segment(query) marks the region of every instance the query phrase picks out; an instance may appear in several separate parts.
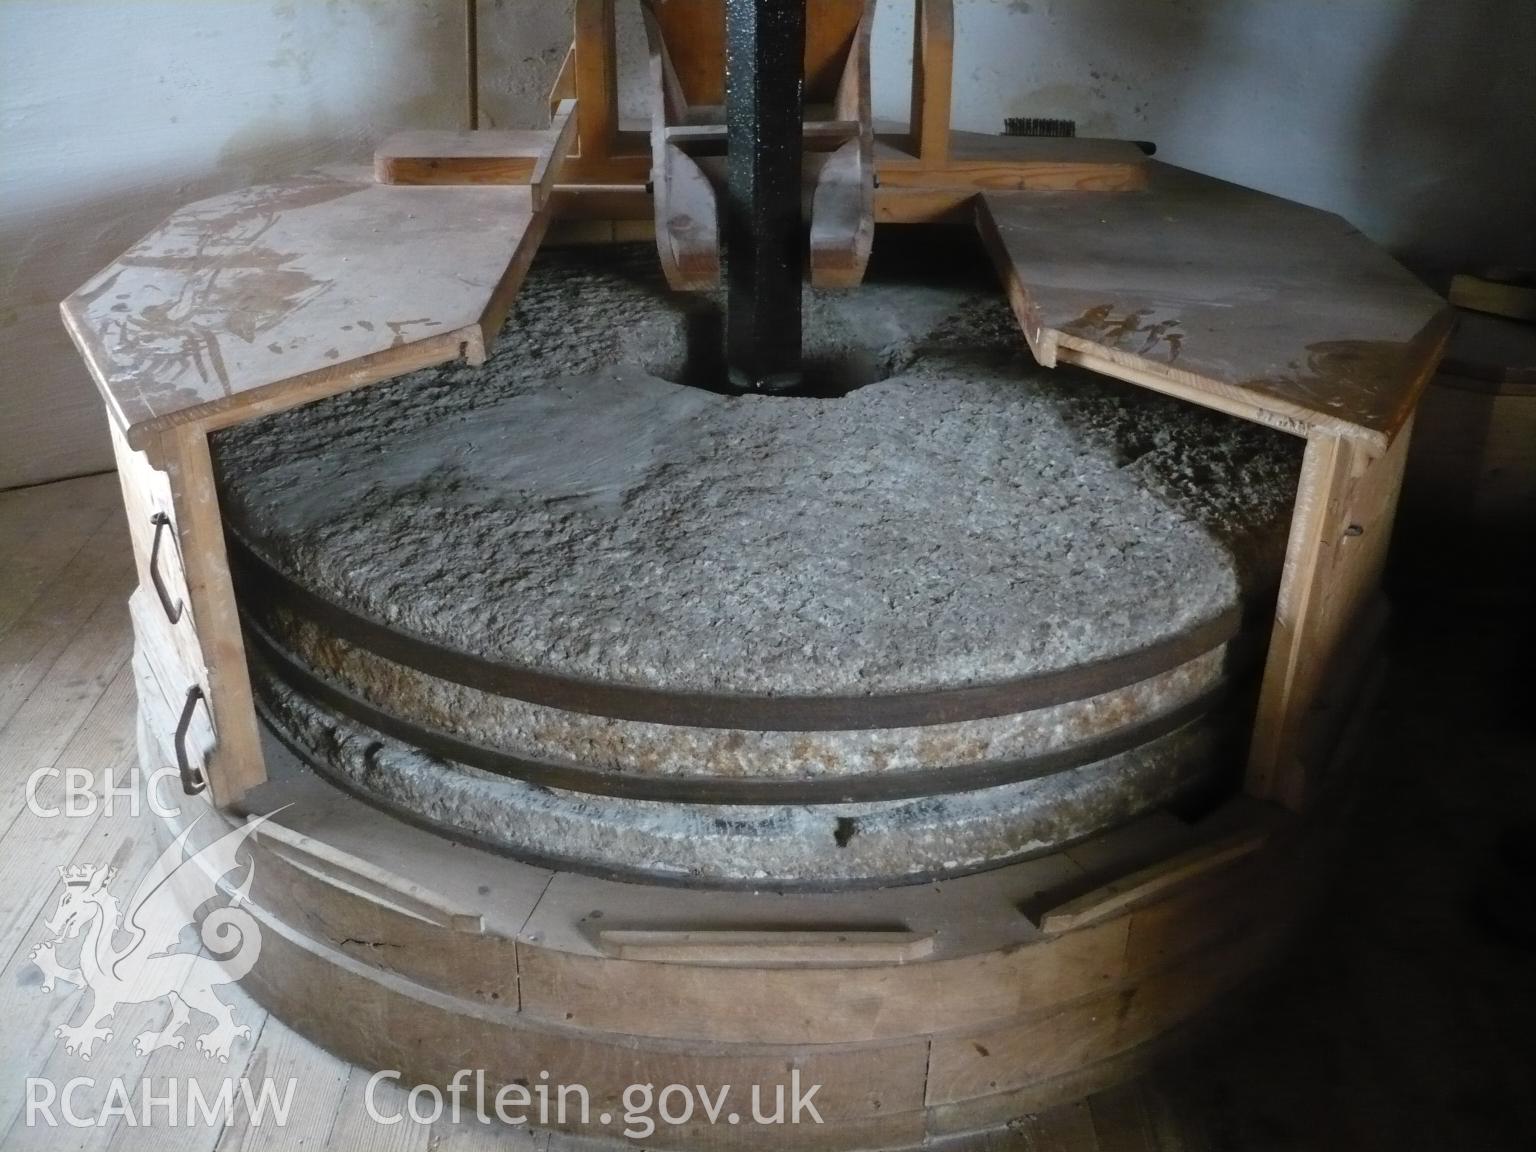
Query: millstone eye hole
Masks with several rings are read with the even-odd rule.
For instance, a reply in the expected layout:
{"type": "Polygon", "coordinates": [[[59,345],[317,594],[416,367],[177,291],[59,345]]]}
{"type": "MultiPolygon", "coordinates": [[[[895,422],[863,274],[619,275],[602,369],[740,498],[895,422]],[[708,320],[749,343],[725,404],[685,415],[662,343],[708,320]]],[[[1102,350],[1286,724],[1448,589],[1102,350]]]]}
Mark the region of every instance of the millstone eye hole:
{"type": "MultiPolygon", "coordinates": [[[[808,354],[802,364],[802,380],[798,387],[778,395],[817,399],[836,399],[850,394],[859,389],[888,379],[894,374],[893,365],[897,357],[860,349],[837,352],[808,354]]],[[[643,365],[647,373],[669,382],[713,392],[734,394],[740,391],[730,385],[722,357],[708,353],[690,354],[679,360],[657,361],[643,365]]]]}

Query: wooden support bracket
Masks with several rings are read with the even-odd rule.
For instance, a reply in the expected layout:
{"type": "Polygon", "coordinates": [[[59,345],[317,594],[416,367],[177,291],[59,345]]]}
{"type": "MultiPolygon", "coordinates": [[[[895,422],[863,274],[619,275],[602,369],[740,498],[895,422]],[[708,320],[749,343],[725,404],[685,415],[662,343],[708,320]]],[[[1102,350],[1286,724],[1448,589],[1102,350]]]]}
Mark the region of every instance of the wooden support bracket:
{"type": "Polygon", "coordinates": [[[874,169],[870,63],[870,39],[873,21],[873,0],[869,0],[855,33],[837,92],[835,112],[840,121],[857,125],[857,136],[838,147],[823,164],[818,174],[811,206],[810,237],[810,280],[816,287],[854,287],[862,282],[869,258],[874,232],[874,169]]]}
{"type": "Polygon", "coordinates": [[[715,188],[696,161],[668,134],[680,128],[687,115],[687,103],[677,79],[659,23],[649,5],[642,7],[649,59],[649,86],[651,105],[652,187],[656,245],[667,284],[677,291],[699,291],[719,286],[721,274],[719,212],[715,188]]]}

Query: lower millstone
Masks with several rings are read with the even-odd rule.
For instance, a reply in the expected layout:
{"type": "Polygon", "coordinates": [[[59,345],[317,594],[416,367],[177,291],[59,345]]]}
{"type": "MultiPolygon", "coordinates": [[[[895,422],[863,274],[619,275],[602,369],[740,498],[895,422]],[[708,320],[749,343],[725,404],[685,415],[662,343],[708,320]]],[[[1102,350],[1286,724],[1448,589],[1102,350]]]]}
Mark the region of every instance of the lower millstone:
{"type": "Polygon", "coordinates": [[[1245,660],[1263,639],[1233,631],[1244,610],[1269,595],[1277,579],[1298,463],[1297,447],[1277,434],[1081,374],[1036,369],[996,289],[984,281],[920,285],[878,265],[858,294],[808,294],[806,360],[884,379],[836,399],[728,397],[658,378],[700,376],[690,349],[708,322],[707,302],[665,294],[649,254],[545,252],[533,269],[496,354],[484,367],[432,369],[229,431],[216,446],[236,554],[271,576],[240,583],[269,722],[313,765],[383,805],[512,853],[608,872],[728,884],[878,884],[956,873],[1049,850],[1206,785],[1212,775],[1213,697],[1248,682],[1245,660]],[[592,705],[555,704],[459,674],[455,661],[594,688],[592,705]],[[684,701],[695,720],[602,707],[603,689],[684,701]],[[1041,692],[947,716],[946,694],[1020,683],[1041,692]],[[845,722],[797,726],[793,702],[836,698],[845,722]],[[359,619],[417,646],[379,651],[344,622],[359,619]],[[710,701],[758,716],[786,710],[785,723],[714,723],[710,701]],[[919,719],[900,720],[902,701],[938,699],[919,719]]]}
{"type": "Polygon", "coordinates": [[[550,789],[443,761],[342,717],[264,676],[258,682],[264,718],[300,757],[347,787],[402,815],[452,831],[454,835],[532,862],[624,878],[718,886],[821,888],[910,883],[968,873],[1056,850],[1211,783],[1218,774],[1217,738],[1211,726],[1195,723],[1118,756],[1032,781],[969,792],[865,804],[723,805],[656,803],[550,789]]]}

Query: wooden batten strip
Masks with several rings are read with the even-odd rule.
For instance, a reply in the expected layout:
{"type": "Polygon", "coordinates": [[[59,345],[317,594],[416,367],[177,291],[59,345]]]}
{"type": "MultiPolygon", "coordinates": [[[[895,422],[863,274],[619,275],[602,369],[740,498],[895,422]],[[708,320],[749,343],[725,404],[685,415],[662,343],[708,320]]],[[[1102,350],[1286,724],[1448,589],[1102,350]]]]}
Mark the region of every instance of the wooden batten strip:
{"type": "Polygon", "coordinates": [[[461,907],[433,890],[317,839],[295,831],[275,821],[252,816],[246,823],[260,822],[254,833],[258,840],[272,841],[274,852],[292,866],[326,884],[344,889],[369,900],[433,925],[471,934],[480,934],[485,931],[482,913],[461,907]]]}
{"type": "Polygon", "coordinates": [[[1239,832],[1199,846],[1111,882],[1044,912],[1036,922],[1042,931],[1053,935],[1084,927],[1124,912],[1140,902],[1165,894],[1197,878],[1246,858],[1263,847],[1270,835],[1265,828],[1239,832]]]}
{"type": "Polygon", "coordinates": [[[597,933],[601,950],[619,959],[700,964],[734,964],[754,966],[801,964],[820,966],[867,963],[902,963],[932,955],[935,941],[931,933],[894,931],[709,931],[607,930],[597,933]]]}

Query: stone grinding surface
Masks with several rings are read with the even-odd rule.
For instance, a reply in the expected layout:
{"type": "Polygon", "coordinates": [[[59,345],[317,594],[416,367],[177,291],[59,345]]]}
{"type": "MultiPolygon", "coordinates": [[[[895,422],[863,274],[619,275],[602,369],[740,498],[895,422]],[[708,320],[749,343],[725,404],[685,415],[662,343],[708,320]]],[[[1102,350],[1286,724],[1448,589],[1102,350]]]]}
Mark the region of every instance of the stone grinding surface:
{"type": "Polygon", "coordinates": [[[651,248],[542,251],[488,364],[432,369],[223,432],[216,446],[229,522],[266,558],[310,588],[396,626],[462,651],[572,676],[679,690],[749,693],[876,693],[961,686],[1055,671],[1136,650],[1206,621],[1276,584],[1301,452],[1299,440],[1081,372],[1037,369],[995,284],[956,276],[935,283],[877,260],[863,289],[806,293],[806,360],[890,377],[834,399],[726,396],[659,378],[719,379],[708,357],[719,335],[709,301],[666,293],[651,248]]]}
{"type": "Polygon", "coordinates": [[[1036,780],[959,793],[891,801],[811,805],[724,805],[664,803],[597,796],[542,787],[440,760],[330,711],[267,677],[257,679],[270,722],[321,772],[385,807],[530,861],[632,877],[710,885],[833,886],[911,882],[979,870],[1058,849],[1172,799],[1210,774],[1217,740],[1209,726],[1191,725],[1115,757],[1036,780]]]}

